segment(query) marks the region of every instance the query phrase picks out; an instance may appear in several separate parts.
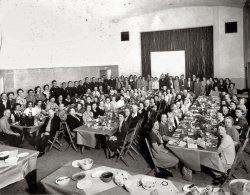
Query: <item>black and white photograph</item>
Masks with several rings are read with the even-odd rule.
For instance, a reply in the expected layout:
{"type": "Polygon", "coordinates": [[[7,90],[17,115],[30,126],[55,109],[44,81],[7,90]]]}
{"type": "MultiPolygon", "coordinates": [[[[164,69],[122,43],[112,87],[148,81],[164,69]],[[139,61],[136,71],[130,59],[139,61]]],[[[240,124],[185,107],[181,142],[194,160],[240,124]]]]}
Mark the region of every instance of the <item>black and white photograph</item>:
{"type": "Polygon", "coordinates": [[[250,23],[250,0],[0,0],[0,195],[55,195],[61,194],[94,195],[250,195],[250,23]]]}

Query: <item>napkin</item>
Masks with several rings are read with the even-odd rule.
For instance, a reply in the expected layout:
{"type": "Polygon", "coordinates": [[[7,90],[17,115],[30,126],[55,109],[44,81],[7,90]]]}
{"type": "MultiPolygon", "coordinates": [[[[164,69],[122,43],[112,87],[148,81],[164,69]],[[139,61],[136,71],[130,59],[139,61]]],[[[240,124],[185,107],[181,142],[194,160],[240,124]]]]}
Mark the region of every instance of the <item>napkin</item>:
{"type": "Polygon", "coordinates": [[[201,147],[202,148],[206,149],[207,148],[206,145],[206,141],[205,143],[204,139],[200,138],[198,138],[197,143],[197,145],[201,147]]]}
{"type": "MultiPolygon", "coordinates": [[[[5,163],[5,161],[4,160],[0,160],[0,167],[4,167],[13,166],[17,165],[17,162],[13,163],[5,163]]],[[[11,150],[13,151],[9,151],[9,157],[16,157],[18,153],[18,150],[11,150]]]]}

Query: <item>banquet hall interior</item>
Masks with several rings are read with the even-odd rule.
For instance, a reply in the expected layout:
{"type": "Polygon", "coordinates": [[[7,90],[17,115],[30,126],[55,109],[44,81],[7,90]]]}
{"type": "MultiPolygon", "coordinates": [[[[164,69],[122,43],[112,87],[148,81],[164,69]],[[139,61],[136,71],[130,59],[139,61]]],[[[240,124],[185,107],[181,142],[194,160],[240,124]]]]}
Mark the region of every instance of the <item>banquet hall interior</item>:
{"type": "Polygon", "coordinates": [[[196,195],[245,195],[250,194],[250,126],[250,0],[63,0],[0,0],[0,194],[102,194],[175,195],[179,194],[196,195]]]}

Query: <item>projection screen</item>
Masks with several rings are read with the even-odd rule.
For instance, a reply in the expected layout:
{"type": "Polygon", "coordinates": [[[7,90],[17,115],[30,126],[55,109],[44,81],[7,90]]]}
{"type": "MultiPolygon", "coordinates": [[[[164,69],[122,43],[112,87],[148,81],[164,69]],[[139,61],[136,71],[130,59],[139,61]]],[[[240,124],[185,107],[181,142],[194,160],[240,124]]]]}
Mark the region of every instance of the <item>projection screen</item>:
{"type": "Polygon", "coordinates": [[[181,74],[185,74],[185,51],[183,50],[179,51],[167,51],[155,52],[151,52],[151,74],[153,77],[157,77],[159,78],[162,73],[169,73],[169,75],[174,76],[180,76],[181,74]]]}

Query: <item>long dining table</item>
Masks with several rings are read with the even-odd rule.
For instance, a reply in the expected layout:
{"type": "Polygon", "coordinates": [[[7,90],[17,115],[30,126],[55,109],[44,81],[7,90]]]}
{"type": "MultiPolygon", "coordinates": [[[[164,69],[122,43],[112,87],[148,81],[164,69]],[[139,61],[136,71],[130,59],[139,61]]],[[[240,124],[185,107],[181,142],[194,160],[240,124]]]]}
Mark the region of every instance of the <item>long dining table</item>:
{"type": "Polygon", "coordinates": [[[36,167],[37,159],[39,152],[37,151],[20,148],[8,146],[6,145],[0,145],[0,152],[7,151],[9,152],[9,157],[14,157],[18,157],[18,160],[18,161],[14,163],[10,163],[3,161],[5,160],[0,160],[0,189],[5,187],[13,183],[17,182],[26,178],[26,180],[29,186],[33,184],[36,184],[36,167]],[[25,154],[26,152],[26,156],[20,156],[19,158],[18,154],[22,154],[20,153],[25,154]]]}
{"type": "Polygon", "coordinates": [[[215,114],[219,108],[217,102],[212,99],[208,97],[199,97],[197,101],[191,106],[189,114],[185,116],[178,126],[169,142],[165,146],[184,163],[188,167],[193,170],[197,171],[201,171],[201,165],[205,166],[219,172],[225,172],[221,159],[217,151],[218,143],[218,137],[215,136],[212,130],[216,123],[215,114]]]}
{"type": "Polygon", "coordinates": [[[101,135],[109,137],[113,135],[116,131],[118,126],[117,120],[115,119],[109,119],[108,124],[104,125],[100,124],[100,119],[93,119],[93,120],[88,122],[88,123],[81,126],[73,130],[76,134],[76,144],[81,146],[82,148],[82,152],[84,151],[84,147],[86,146],[91,148],[95,148],[96,146],[97,141],[96,140],[96,135],[101,135]]]}
{"type": "MultiPolygon", "coordinates": [[[[72,166],[72,162],[69,162],[57,170],[41,180],[41,182],[45,189],[47,193],[52,194],[75,194],[94,195],[92,194],[101,195],[111,195],[111,194],[115,195],[119,194],[120,195],[125,195],[129,194],[136,195],[140,194],[149,195],[151,191],[145,189],[141,186],[134,185],[128,192],[125,187],[120,187],[115,183],[114,179],[107,183],[103,182],[99,177],[93,177],[93,173],[101,171],[102,172],[106,171],[111,172],[115,175],[117,173],[125,170],[122,170],[111,167],[94,164],[90,170],[84,171],[81,168],[72,166]],[[84,172],[86,176],[82,180],[89,181],[89,185],[84,189],[80,189],[76,186],[78,182],[71,179],[68,184],[64,185],[60,185],[56,184],[56,180],[60,177],[64,176],[69,177],[76,173],[81,173],[84,172]]],[[[156,188],[159,195],[163,195],[167,194],[172,195],[177,195],[179,191],[173,183],[169,180],[164,179],[160,178],[155,178],[156,184],[156,188]]],[[[132,172],[127,171],[128,179],[133,182],[137,182],[147,175],[139,174],[132,172]]]]}

